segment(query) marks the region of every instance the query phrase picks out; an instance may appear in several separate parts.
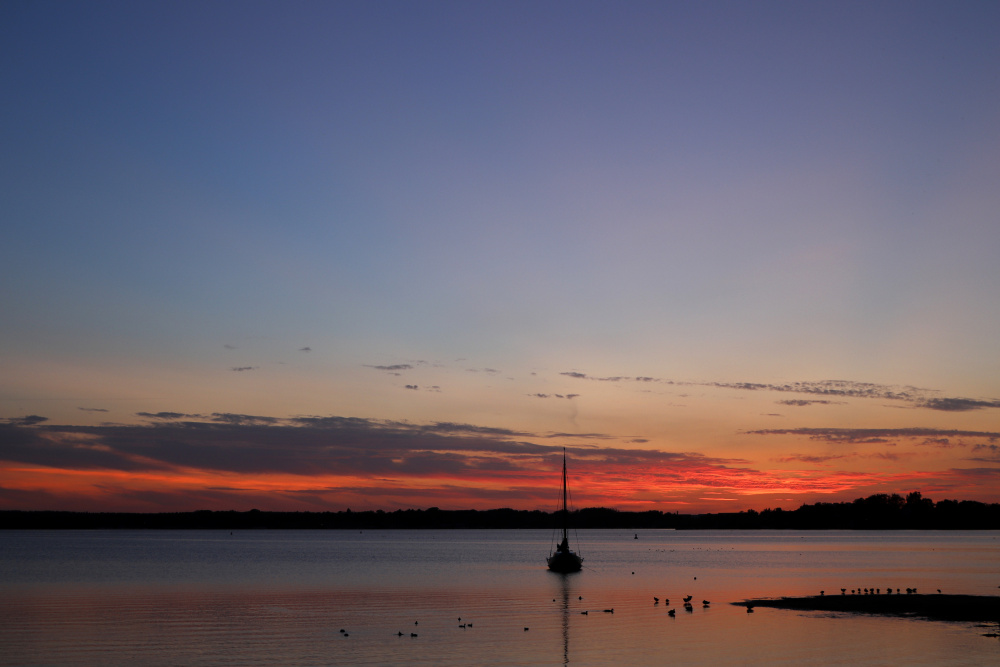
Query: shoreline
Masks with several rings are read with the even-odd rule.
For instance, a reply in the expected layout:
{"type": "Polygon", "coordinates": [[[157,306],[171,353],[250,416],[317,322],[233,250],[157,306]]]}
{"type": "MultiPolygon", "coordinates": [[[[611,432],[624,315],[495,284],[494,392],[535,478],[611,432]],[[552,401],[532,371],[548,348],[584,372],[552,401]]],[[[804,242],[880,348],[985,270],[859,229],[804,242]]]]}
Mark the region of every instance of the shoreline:
{"type": "Polygon", "coordinates": [[[737,606],[777,608],[804,611],[820,611],[921,618],[944,621],[987,623],[1000,623],[1000,596],[957,595],[949,594],[904,594],[873,595],[846,594],[793,597],[749,599],[730,603],[737,606]]]}

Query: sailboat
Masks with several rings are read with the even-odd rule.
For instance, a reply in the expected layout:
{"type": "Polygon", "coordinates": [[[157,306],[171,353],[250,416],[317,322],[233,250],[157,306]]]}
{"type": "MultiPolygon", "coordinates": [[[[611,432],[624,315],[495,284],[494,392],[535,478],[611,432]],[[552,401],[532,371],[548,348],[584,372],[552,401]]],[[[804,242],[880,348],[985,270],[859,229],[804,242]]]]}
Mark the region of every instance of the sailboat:
{"type": "Polygon", "coordinates": [[[567,504],[567,484],[566,453],[564,448],[562,479],[562,540],[553,552],[547,559],[548,568],[552,571],[562,573],[576,572],[581,570],[583,558],[570,549],[568,539],[568,522],[569,514],[567,504]]]}

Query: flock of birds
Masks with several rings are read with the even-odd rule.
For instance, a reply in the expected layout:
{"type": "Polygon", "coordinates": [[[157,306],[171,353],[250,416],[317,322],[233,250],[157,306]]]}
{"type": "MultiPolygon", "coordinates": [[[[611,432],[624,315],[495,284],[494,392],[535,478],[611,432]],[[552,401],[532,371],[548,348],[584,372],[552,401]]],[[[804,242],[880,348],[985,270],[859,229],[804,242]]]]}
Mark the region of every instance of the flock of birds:
{"type": "MultiPolygon", "coordinates": [[[[858,588],[856,589],[851,589],[851,594],[876,595],[882,595],[882,588],[858,588]]],[[[906,588],[905,590],[906,594],[917,594],[917,588],[906,588]]],[[[885,594],[890,595],[894,592],[891,587],[885,589],[885,594]]],[[[840,588],[842,595],[846,595],[847,588],[840,588]]],[[[895,592],[897,595],[901,594],[900,588],[896,588],[895,592]]],[[[825,595],[825,591],[820,591],[820,596],[825,595]]],[[[941,594],[941,589],[937,589],[937,593],[941,594]]]]}
{"type": "MultiPolygon", "coordinates": [[[[692,595],[687,595],[682,599],[684,611],[693,612],[692,595]]],[[[473,627],[473,622],[462,622],[462,618],[458,616],[458,628],[464,629],[473,627]]],[[[615,614],[614,608],[608,608],[600,610],[601,613],[615,614]]],[[[341,628],[339,632],[345,638],[351,636],[345,629],[341,628]]],[[[703,608],[709,608],[711,603],[709,600],[702,600],[702,604],[703,608]]],[[[676,609],[671,609],[666,613],[673,618],[676,614],[676,609]]],[[[660,598],[653,596],[654,605],[660,604],[660,598]]],[[[414,638],[419,636],[417,632],[410,632],[409,637],[414,638]]],[[[403,637],[407,634],[399,630],[396,634],[399,637],[403,637]]],[[[579,613],[583,615],[589,615],[591,610],[584,610],[579,613]]],[[[669,605],[671,601],[667,598],[663,599],[664,604],[669,605]]],[[[524,627],[523,631],[529,631],[530,627],[524,627]]],[[[419,625],[419,621],[415,621],[413,625],[419,625]]],[[[582,595],[577,598],[583,600],[582,595]]],[[[753,610],[748,608],[748,613],[753,610]]]]}
{"type": "MultiPolygon", "coordinates": [[[[693,613],[693,595],[686,595],[682,600],[684,610],[689,613],[693,613]]],[[[709,608],[711,603],[709,600],[702,600],[702,608],[709,608]]],[[[676,616],[676,608],[672,608],[666,613],[672,617],[676,616]]],[[[661,599],[653,595],[654,605],[658,605],[661,599]]],[[[663,603],[667,605],[671,604],[669,598],[664,598],[663,603]]]]}
{"type": "MultiPolygon", "coordinates": [[[[882,595],[882,588],[857,588],[850,590],[851,595],[882,595]]],[[[694,606],[692,594],[682,597],[683,609],[689,613],[693,613],[694,606]]],[[[462,622],[462,618],[458,616],[458,628],[463,629],[474,627],[472,622],[462,622]]],[[[754,613],[754,606],[749,601],[746,605],[746,614],[754,613]]],[[[702,599],[701,604],[704,609],[710,608],[711,601],[702,599]]],[[[905,594],[917,594],[917,588],[905,588],[905,594]]],[[[676,617],[676,608],[672,608],[667,611],[667,616],[676,617]]],[[[614,608],[600,609],[600,612],[614,614],[614,608]]],[[[662,602],[658,596],[652,596],[654,606],[662,602]]],[[[665,597],[662,601],[665,606],[670,606],[670,599],[665,597]]],[[[885,588],[885,595],[893,594],[893,588],[885,588]]],[[[340,634],[344,637],[350,637],[344,629],[340,629],[340,634]]],[[[591,610],[584,610],[578,613],[588,616],[591,610]]],[[[840,588],[842,596],[847,594],[847,588],[840,588]]],[[[410,632],[409,637],[414,638],[418,637],[418,633],[410,632]]],[[[402,637],[407,634],[399,630],[397,636],[402,637]]],[[[895,588],[895,594],[901,594],[901,589],[895,588]]],[[[825,590],[820,590],[820,596],[825,596],[825,590]]],[[[529,631],[530,627],[523,627],[524,631],[529,631]]],[[[419,621],[415,621],[413,625],[419,625],[419,621]]],[[[583,600],[583,596],[579,596],[578,600],[583,600]]],[[[941,594],[941,590],[937,589],[937,593],[941,594]]]]}

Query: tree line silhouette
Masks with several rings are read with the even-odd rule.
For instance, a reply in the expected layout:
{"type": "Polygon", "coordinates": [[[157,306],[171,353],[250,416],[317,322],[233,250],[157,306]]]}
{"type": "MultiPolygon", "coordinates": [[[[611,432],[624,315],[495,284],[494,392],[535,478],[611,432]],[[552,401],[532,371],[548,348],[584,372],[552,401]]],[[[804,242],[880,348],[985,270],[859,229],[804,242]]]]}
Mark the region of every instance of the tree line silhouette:
{"type": "MultiPolygon", "coordinates": [[[[570,522],[575,528],[630,529],[793,529],[798,530],[831,529],[869,530],[924,529],[1000,530],[1000,505],[971,501],[943,500],[936,502],[913,491],[905,497],[895,494],[877,494],[850,502],[805,504],[795,510],[770,509],[732,513],[682,514],[653,510],[637,512],[600,507],[572,511],[570,522]]],[[[444,510],[432,507],[427,509],[322,512],[210,511],[151,513],[100,513],[57,511],[0,511],[0,529],[349,529],[353,530],[398,529],[490,529],[553,528],[560,511],[520,510],[505,508],[486,510],[444,510]]]]}

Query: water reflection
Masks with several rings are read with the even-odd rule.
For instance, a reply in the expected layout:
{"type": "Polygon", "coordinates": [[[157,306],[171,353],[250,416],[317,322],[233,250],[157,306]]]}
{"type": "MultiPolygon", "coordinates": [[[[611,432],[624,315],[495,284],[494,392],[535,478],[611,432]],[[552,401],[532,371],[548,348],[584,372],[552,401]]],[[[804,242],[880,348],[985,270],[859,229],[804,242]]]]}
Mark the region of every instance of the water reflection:
{"type": "Polygon", "coordinates": [[[559,579],[558,585],[561,596],[562,633],[563,645],[563,665],[569,665],[569,622],[570,610],[571,578],[578,576],[578,573],[560,573],[552,572],[551,575],[559,579]]]}

